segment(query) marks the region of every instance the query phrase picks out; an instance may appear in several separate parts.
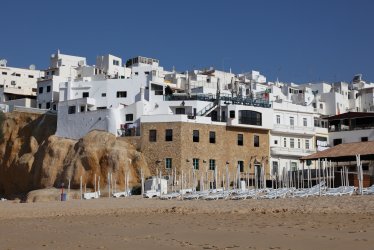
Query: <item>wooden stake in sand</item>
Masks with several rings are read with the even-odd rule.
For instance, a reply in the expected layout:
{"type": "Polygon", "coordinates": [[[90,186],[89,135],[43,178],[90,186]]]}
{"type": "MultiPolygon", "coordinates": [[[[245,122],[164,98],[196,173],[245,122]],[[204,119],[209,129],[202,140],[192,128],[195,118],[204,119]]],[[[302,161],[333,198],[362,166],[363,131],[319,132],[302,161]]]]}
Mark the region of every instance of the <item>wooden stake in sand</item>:
{"type": "Polygon", "coordinates": [[[108,193],[108,197],[110,198],[110,174],[108,171],[107,176],[108,193]]]}
{"type": "Polygon", "coordinates": [[[98,193],[99,197],[101,193],[100,192],[100,174],[98,177],[98,184],[97,185],[98,189],[97,187],[98,191],[98,193]]]}
{"type": "Polygon", "coordinates": [[[82,176],[80,176],[80,198],[82,201],[83,197],[82,186],[82,176]]]}
{"type": "Polygon", "coordinates": [[[69,177],[68,182],[68,191],[67,200],[69,200],[70,194],[70,187],[71,181],[69,177]]]}
{"type": "Polygon", "coordinates": [[[94,174],[94,192],[96,192],[96,174],[94,174]]]}

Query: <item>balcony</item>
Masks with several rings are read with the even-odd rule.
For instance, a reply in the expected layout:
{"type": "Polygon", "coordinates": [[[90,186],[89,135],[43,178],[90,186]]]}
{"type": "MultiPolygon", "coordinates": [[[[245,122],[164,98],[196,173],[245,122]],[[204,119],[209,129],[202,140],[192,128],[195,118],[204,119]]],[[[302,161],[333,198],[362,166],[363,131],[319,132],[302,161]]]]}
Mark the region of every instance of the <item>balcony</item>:
{"type": "MultiPolygon", "coordinates": [[[[267,99],[253,99],[249,98],[233,97],[229,95],[225,95],[223,94],[218,97],[219,101],[224,101],[225,104],[234,104],[238,105],[251,106],[267,108],[271,108],[271,105],[267,99]]],[[[164,100],[167,101],[177,101],[196,100],[205,101],[216,102],[217,100],[217,96],[212,94],[193,94],[189,95],[185,94],[174,94],[172,95],[164,96],[164,100]]]]}
{"type": "Polygon", "coordinates": [[[308,149],[281,147],[272,146],[270,149],[271,156],[272,155],[290,156],[299,157],[306,156],[317,152],[316,151],[315,149],[308,149]]]}
{"type": "Polygon", "coordinates": [[[313,127],[304,127],[288,125],[278,124],[274,124],[273,130],[274,132],[285,133],[298,134],[302,134],[313,135],[315,131],[315,128],[313,127]]]}

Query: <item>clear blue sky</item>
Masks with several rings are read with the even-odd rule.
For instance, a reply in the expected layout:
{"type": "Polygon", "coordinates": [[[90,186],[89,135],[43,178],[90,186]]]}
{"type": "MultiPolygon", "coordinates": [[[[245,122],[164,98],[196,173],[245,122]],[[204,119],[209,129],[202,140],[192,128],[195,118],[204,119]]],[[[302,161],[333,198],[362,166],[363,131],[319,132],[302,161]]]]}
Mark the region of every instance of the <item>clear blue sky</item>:
{"type": "Polygon", "coordinates": [[[374,81],[374,0],[311,0],[307,1],[275,0],[244,1],[236,0],[225,1],[181,0],[118,1],[110,0],[70,0],[52,1],[10,0],[1,2],[0,13],[1,20],[0,43],[0,58],[7,58],[9,66],[26,67],[33,63],[40,69],[48,66],[49,56],[59,48],[62,53],[85,56],[90,64],[94,64],[97,55],[110,53],[121,57],[125,60],[136,55],[158,58],[165,69],[170,69],[174,66],[179,71],[196,68],[213,66],[218,69],[232,69],[235,74],[251,70],[259,70],[271,80],[292,81],[298,83],[322,80],[330,81],[341,80],[350,81],[355,73],[364,73],[364,79],[374,81]]]}

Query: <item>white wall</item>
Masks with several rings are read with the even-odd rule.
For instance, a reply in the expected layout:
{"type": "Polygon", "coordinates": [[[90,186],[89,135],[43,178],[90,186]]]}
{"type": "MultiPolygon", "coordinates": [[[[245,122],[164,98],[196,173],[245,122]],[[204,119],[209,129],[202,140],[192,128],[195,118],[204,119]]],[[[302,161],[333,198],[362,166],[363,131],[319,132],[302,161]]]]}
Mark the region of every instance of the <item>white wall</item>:
{"type": "Polygon", "coordinates": [[[370,141],[374,141],[374,129],[364,129],[362,130],[347,131],[331,132],[329,134],[329,142],[331,146],[335,146],[334,145],[333,143],[334,139],[342,139],[342,143],[346,143],[359,142],[361,141],[361,137],[368,137],[369,142],[370,141]]]}

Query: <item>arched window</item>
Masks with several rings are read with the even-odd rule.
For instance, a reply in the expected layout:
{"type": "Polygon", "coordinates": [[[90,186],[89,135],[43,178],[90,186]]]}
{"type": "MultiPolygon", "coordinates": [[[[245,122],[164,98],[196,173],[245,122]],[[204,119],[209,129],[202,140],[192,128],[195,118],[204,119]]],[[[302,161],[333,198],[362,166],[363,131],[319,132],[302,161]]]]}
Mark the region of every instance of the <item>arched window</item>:
{"type": "Polygon", "coordinates": [[[246,124],[251,125],[262,126],[262,114],[259,112],[248,110],[240,110],[239,113],[239,124],[246,124]]]}

